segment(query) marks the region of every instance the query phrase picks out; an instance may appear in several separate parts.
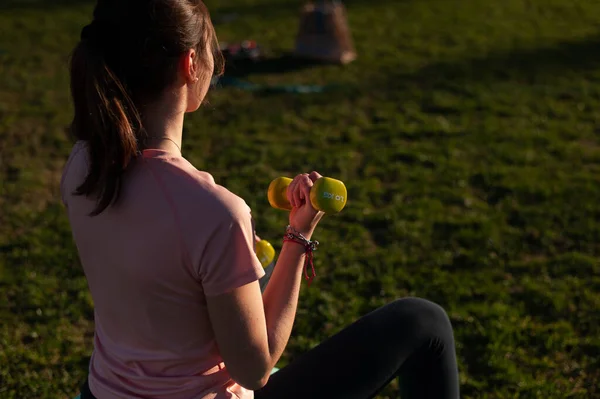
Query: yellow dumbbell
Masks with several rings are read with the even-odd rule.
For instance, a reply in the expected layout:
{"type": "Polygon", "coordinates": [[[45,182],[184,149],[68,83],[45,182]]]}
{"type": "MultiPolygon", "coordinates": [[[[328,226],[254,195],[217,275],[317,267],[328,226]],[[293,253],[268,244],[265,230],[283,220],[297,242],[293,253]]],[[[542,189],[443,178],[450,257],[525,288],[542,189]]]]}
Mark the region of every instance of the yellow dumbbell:
{"type": "MultiPolygon", "coordinates": [[[[347,200],[347,191],[343,182],[332,178],[323,177],[316,180],[311,188],[310,199],[313,206],[316,210],[331,214],[340,212],[345,207],[347,200]]],[[[268,189],[268,199],[271,206],[277,209],[288,210],[293,209],[287,198],[286,192],[288,187],[293,180],[286,177],[279,177],[271,182],[268,189]]]]}
{"type": "Polygon", "coordinates": [[[265,268],[270,265],[273,260],[275,256],[275,250],[269,242],[265,240],[262,240],[256,243],[256,254],[263,267],[265,268]]]}

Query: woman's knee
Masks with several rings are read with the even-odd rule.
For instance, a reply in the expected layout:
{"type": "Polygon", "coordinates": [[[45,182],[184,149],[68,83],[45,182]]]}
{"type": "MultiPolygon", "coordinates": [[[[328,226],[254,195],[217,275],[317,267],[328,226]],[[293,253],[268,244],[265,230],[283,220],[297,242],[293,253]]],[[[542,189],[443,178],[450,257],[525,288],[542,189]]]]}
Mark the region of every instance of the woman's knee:
{"type": "Polygon", "coordinates": [[[390,305],[400,321],[400,328],[406,328],[410,326],[418,335],[425,335],[430,337],[449,338],[453,337],[452,326],[448,315],[444,308],[438,304],[422,298],[412,297],[408,297],[395,300],[390,305]]]}

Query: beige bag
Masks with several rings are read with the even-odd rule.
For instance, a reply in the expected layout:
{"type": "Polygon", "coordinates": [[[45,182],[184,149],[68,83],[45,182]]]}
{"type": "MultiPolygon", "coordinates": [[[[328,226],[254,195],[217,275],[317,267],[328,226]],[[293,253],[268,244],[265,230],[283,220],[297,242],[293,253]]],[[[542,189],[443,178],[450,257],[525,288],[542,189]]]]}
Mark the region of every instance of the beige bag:
{"type": "Polygon", "coordinates": [[[303,7],[300,21],[300,25],[296,41],[295,55],[298,56],[328,62],[346,64],[356,59],[356,54],[346,18],[346,9],[339,0],[322,0],[315,3],[308,3],[303,7]]]}

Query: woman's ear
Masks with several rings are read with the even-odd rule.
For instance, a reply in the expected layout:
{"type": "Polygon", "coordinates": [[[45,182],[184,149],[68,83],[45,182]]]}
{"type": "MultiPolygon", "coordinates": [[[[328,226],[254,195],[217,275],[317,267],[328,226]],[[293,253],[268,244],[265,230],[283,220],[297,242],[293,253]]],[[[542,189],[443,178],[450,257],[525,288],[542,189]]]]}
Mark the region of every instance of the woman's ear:
{"type": "Polygon", "coordinates": [[[199,81],[198,74],[198,56],[196,50],[190,49],[182,55],[180,65],[180,72],[185,84],[193,84],[199,81]]]}

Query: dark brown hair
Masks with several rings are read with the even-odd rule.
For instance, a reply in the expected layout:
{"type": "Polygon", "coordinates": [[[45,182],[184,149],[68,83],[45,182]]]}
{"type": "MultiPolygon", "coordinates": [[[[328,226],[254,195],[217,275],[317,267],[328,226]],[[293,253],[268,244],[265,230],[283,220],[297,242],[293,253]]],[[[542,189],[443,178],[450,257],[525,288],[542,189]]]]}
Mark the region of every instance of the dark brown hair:
{"type": "Polygon", "coordinates": [[[87,141],[89,154],[89,171],[83,183],[76,189],[75,194],[95,197],[97,206],[90,215],[98,215],[118,199],[124,170],[139,153],[139,142],[144,139],[144,128],[142,124],[143,105],[157,99],[164,90],[176,80],[179,57],[190,49],[195,49],[207,70],[209,61],[203,58],[209,48],[214,52],[215,72],[222,72],[223,60],[219,50],[215,31],[207,9],[201,0],[99,0],[94,10],[92,23],[83,28],[80,41],[73,51],[70,67],[71,79],[71,92],[74,104],[74,117],[70,130],[75,139],[87,141]]]}

